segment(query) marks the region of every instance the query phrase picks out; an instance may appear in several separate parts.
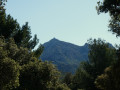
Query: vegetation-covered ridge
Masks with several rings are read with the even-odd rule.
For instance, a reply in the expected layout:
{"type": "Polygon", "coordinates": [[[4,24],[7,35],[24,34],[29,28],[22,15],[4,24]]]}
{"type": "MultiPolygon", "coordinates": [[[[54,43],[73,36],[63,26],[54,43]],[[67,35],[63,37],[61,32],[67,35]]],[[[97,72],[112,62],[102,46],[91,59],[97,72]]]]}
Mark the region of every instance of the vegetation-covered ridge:
{"type": "Polygon", "coordinates": [[[74,73],[76,69],[79,65],[80,61],[87,60],[88,58],[88,47],[87,43],[85,46],[80,46],[82,47],[73,44],[62,41],[59,40],[54,38],[55,39],[53,39],[48,42],[44,44],[43,43],[44,49],[44,50],[40,58],[44,61],[46,60],[51,61],[56,65],[61,72],[69,72],[74,73]]]}
{"type": "MultiPolygon", "coordinates": [[[[81,61],[87,61],[88,59],[89,47],[89,43],[85,43],[83,46],[79,46],[74,44],[62,41],[55,38],[54,38],[49,41],[43,44],[44,48],[44,50],[41,56],[40,57],[43,61],[47,60],[53,62],[61,72],[68,72],[75,73],[75,72],[79,65],[81,61]]],[[[112,45],[108,43],[110,47],[114,47],[112,45]]]]}

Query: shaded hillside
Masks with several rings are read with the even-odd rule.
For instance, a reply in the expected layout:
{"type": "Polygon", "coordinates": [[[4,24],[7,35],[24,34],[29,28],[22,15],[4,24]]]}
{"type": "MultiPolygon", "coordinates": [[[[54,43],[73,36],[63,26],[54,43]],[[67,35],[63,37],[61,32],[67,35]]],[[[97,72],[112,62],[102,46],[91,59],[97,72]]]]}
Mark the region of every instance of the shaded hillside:
{"type": "Polygon", "coordinates": [[[78,66],[80,62],[80,61],[87,60],[88,58],[88,44],[86,44],[83,46],[79,46],[69,43],[58,40],[54,38],[55,39],[53,39],[46,43],[44,45],[45,48],[41,56],[41,58],[43,61],[46,60],[51,61],[57,66],[60,71],[65,72],[70,72],[74,73],[74,72],[78,66]]]}

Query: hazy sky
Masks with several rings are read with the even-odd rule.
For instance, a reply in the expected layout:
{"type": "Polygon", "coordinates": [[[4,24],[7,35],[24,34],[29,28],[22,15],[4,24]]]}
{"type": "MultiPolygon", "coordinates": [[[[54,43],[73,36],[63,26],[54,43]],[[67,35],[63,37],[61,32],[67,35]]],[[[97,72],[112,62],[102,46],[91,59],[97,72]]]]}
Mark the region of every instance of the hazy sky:
{"type": "Polygon", "coordinates": [[[102,14],[98,15],[96,9],[95,9],[98,0],[8,0],[6,7],[7,11],[7,14],[11,14],[22,26],[25,22],[29,22],[29,26],[31,27],[32,35],[36,33],[39,39],[42,44],[45,42],[46,42],[55,37],[56,38],[60,40],[69,42],[74,44],[81,45],[82,45],[87,42],[88,39],[92,37],[93,38],[101,38],[113,44],[113,45],[118,42],[120,41],[120,39],[117,39],[112,33],[107,31],[108,29],[109,15],[107,14],[102,14]]]}

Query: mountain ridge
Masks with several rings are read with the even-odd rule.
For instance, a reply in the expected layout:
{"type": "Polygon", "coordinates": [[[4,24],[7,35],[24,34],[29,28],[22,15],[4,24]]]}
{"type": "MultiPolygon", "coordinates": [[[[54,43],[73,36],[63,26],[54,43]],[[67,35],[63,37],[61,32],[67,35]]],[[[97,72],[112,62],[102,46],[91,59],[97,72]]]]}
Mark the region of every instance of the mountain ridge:
{"type": "MultiPolygon", "coordinates": [[[[43,45],[45,48],[40,58],[44,61],[46,61],[44,60],[50,61],[54,64],[55,64],[59,71],[60,70],[62,72],[69,72],[74,73],[78,67],[81,61],[89,60],[88,59],[89,45],[90,44],[86,43],[82,46],[80,46],[67,42],[59,40],[55,38],[54,38],[49,41],[43,44],[43,45]]],[[[110,47],[113,47],[112,44],[108,43],[110,47]]]]}
{"type": "Polygon", "coordinates": [[[60,71],[65,72],[70,72],[74,73],[76,69],[81,61],[89,59],[88,58],[88,46],[87,42],[84,46],[80,46],[67,42],[61,41],[55,38],[54,38],[49,41],[43,44],[43,45],[45,48],[41,56],[41,58],[44,62],[45,60],[49,61],[52,61],[54,65],[55,64],[57,66],[60,71]]]}

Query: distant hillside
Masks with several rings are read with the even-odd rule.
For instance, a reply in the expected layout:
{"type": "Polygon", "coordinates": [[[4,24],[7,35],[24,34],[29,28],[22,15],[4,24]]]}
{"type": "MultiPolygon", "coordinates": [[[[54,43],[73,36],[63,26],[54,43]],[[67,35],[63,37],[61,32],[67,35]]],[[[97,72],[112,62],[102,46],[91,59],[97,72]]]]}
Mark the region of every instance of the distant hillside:
{"type": "Polygon", "coordinates": [[[50,41],[45,43],[44,46],[45,48],[40,58],[44,61],[47,60],[47,61],[51,61],[57,66],[60,71],[65,72],[70,72],[74,73],[76,69],[81,61],[89,59],[88,58],[88,44],[86,44],[83,46],[79,46],[69,43],[62,41],[59,40],[54,38],[55,39],[50,40],[50,41]]]}
{"type": "MultiPolygon", "coordinates": [[[[53,38],[53,39],[49,41],[44,44],[43,44],[45,48],[40,58],[44,61],[46,60],[48,61],[52,61],[57,67],[61,72],[70,72],[74,73],[76,69],[79,65],[81,61],[88,60],[88,53],[89,51],[87,42],[85,45],[81,46],[75,45],[67,42],[61,41],[55,38],[53,38]]],[[[109,43],[109,46],[112,47],[113,47],[112,44],[109,43]]]]}

